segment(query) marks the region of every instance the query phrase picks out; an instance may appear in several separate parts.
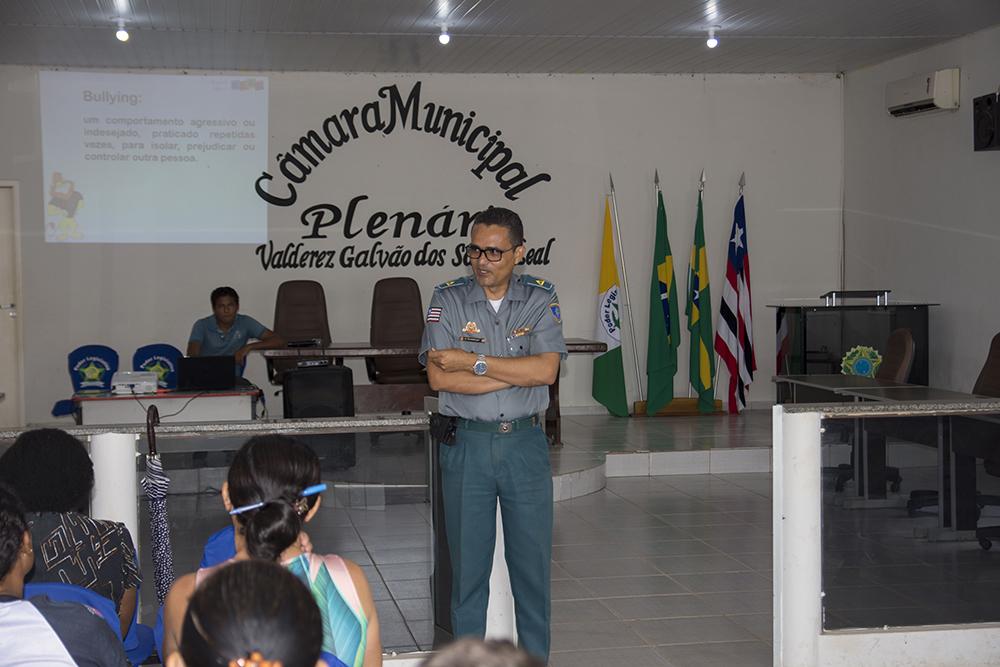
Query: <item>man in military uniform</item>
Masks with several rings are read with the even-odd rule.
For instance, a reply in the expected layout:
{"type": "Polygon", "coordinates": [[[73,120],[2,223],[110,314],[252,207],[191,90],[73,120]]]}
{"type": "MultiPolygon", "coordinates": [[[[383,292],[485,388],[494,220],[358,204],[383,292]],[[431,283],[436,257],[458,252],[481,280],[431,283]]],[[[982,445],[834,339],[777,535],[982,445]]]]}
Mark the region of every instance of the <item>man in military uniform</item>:
{"type": "Polygon", "coordinates": [[[430,301],[420,353],[431,387],[439,392],[439,413],[456,419],[453,443],[439,448],[445,522],[452,564],[452,619],[455,636],[484,636],[495,536],[497,499],[501,508],[506,558],[514,599],[518,642],[529,652],[547,660],[550,641],[550,570],[553,506],[548,444],[538,415],[548,406],[548,387],[558,376],[560,360],[566,355],[558,298],[551,282],[526,275],[514,276],[513,269],[525,254],[522,222],[517,214],[507,209],[491,207],[475,216],[467,249],[473,274],[438,285],[430,301]]]}

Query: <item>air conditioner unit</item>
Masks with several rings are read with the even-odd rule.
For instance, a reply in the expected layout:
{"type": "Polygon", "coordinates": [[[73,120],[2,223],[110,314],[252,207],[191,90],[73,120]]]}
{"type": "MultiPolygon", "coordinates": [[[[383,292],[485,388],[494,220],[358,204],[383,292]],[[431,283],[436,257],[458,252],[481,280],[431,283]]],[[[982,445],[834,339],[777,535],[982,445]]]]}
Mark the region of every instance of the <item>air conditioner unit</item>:
{"type": "Polygon", "coordinates": [[[952,68],[914,76],[887,84],[885,93],[888,113],[895,117],[942,110],[953,110],[959,108],[960,69],[952,68]]]}

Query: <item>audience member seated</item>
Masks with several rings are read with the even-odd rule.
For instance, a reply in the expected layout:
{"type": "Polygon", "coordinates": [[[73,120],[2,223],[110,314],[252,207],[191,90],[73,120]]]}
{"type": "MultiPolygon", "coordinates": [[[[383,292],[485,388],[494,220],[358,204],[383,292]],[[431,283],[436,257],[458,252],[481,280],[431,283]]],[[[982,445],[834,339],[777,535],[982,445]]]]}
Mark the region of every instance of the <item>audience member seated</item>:
{"type": "Polygon", "coordinates": [[[135,557],[135,545],[127,528],[121,523],[90,518],[87,514],[94,483],[93,463],[81,442],[61,429],[37,429],[22,433],[0,459],[0,480],[12,487],[25,505],[35,551],[35,568],[27,580],[32,583],[57,582],[73,584],[93,591],[113,601],[120,620],[122,636],[126,635],[135,613],[137,593],[141,580],[135,557]]]}
{"type": "Polygon", "coordinates": [[[121,643],[106,622],[96,612],[76,603],[55,602],[44,596],[23,600],[25,577],[35,564],[35,555],[25,513],[16,495],[7,487],[0,485],[0,648],[2,652],[0,663],[6,667],[35,666],[128,667],[128,663],[121,643]]]}
{"type": "Polygon", "coordinates": [[[319,662],[323,640],[323,623],[320,611],[308,589],[292,574],[275,564],[254,560],[248,560],[222,566],[192,595],[183,619],[181,640],[178,650],[167,658],[165,667],[209,667],[219,665],[240,665],[244,667],[266,667],[273,664],[288,667],[315,667],[324,663],[319,662]]]}
{"type": "Polygon", "coordinates": [[[453,642],[427,658],[422,662],[420,667],[546,667],[542,661],[506,640],[484,640],[477,638],[465,637],[453,642]]]}
{"type": "MultiPolygon", "coordinates": [[[[236,554],[232,562],[253,559],[280,562],[309,587],[319,607],[323,621],[323,655],[331,667],[350,666],[376,667],[382,664],[378,619],[368,583],[359,565],[335,555],[322,556],[303,551],[300,540],[304,523],[310,521],[320,508],[320,494],[303,495],[303,491],[320,484],[320,461],[313,451],[298,441],[282,436],[257,436],[249,440],[235,455],[222,490],[222,500],[232,519],[235,531],[236,554]]],[[[177,579],[166,600],[164,611],[164,653],[169,656],[185,641],[186,628],[182,630],[185,611],[193,593],[218,568],[205,568],[177,579]]]]}
{"type": "Polygon", "coordinates": [[[187,356],[235,356],[237,368],[241,369],[245,364],[246,356],[250,351],[283,347],[285,343],[281,337],[265,327],[252,317],[239,313],[239,296],[232,287],[225,286],[214,289],[210,295],[213,314],[195,321],[190,334],[187,349],[187,356]]]}

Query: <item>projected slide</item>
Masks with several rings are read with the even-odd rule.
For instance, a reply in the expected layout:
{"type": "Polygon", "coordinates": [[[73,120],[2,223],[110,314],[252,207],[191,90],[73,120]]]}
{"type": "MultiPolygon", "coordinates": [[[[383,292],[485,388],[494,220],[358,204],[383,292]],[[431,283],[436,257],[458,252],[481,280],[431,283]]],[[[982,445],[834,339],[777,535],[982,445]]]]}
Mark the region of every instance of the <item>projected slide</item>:
{"type": "Polygon", "coordinates": [[[45,206],[45,239],[50,242],[99,243],[262,243],[266,241],[266,204],[252,192],[254,180],[266,169],[268,89],[267,78],[255,76],[154,75],[41,71],[40,90],[45,206]]]}

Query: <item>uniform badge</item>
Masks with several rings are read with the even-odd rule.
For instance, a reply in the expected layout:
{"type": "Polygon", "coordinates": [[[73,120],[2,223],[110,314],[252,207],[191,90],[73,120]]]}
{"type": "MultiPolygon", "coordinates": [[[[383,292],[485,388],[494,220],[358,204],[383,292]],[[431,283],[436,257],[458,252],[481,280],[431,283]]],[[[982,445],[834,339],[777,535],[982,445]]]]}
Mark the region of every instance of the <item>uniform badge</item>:
{"type": "Polygon", "coordinates": [[[522,327],[515,329],[512,333],[512,337],[520,337],[525,335],[530,332],[531,328],[529,327],[522,327]]]}
{"type": "Polygon", "coordinates": [[[468,321],[462,331],[462,333],[472,335],[481,333],[481,331],[477,324],[473,321],[468,321]]]}
{"type": "Polygon", "coordinates": [[[459,340],[464,342],[479,343],[484,343],[485,339],[482,337],[473,336],[469,335],[462,335],[459,340]]]}
{"type": "Polygon", "coordinates": [[[554,302],[549,304],[549,308],[556,320],[556,321],[561,323],[561,313],[560,306],[558,302],[554,302]]]}
{"type": "Polygon", "coordinates": [[[439,322],[442,314],[442,308],[438,307],[430,307],[427,312],[426,319],[426,323],[435,323],[439,322]]]}

